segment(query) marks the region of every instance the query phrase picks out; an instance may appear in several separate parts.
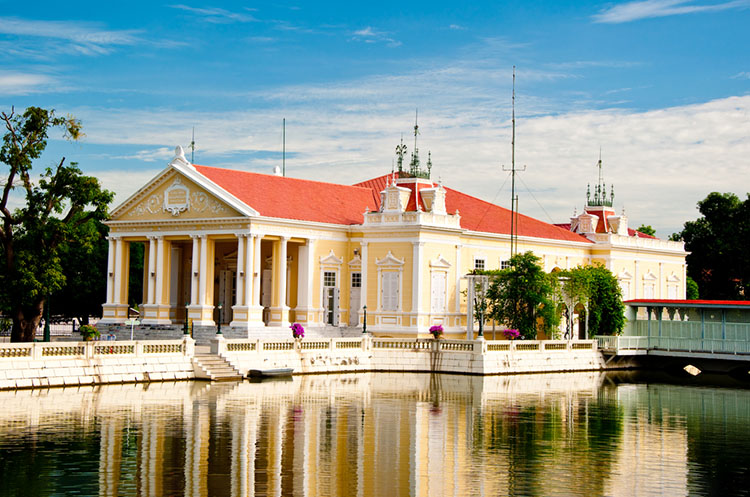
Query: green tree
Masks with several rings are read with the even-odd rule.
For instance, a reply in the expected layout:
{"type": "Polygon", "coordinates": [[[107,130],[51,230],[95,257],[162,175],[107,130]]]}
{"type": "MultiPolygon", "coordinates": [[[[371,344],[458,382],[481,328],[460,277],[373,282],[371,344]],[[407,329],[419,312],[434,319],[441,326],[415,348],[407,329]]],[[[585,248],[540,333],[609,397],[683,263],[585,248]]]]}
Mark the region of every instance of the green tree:
{"type": "Polygon", "coordinates": [[[699,287],[697,283],[689,276],[687,276],[686,283],[686,298],[689,300],[696,300],[700,298],[699,293],[699,287]]]}
{"type": "Polygon", "coordinates": [[[106,301],[106,293],[108,246],[106,239],[109,230],[107,226],[95,219],[91,219],[79,227],[81,232],[85,235],[60,246],[60,258],[64,268],[65,282],[60,290],[51,295],[49,304],[53,315],[62,316],[69,319],[76,318],[80,324],[88,324],[90,316],[101,315],[102,303],[106,301]]]}
{"type": "Polygon", "coordinates": [[[539,264],[540,259],[531,252],[511,256],[509,268],[497,272],[492,279],[487,292],[487,297],[490,303],[490,316],[497,321],[503,322],[512,328],[517,329],[526,338],[532,339],[536,337],[538,325],[546,332],[551,332],[559,322],[554,301],[555,289],[555,279],[544,272],[539,264]]]}
{"type": "Polygon", "coordinates": [[[655,230],[652,226],[648,225],[644,225],[642,224],[641,226],[637,228],[637,231],[647,235],[654,236],[655,236],[656,231],[655,230]]]}
{"type": "Polygon", "coordinates": [[[40,320],[46,297],[60,290],[66,282],[64,263],[62,258],[63,250],[68,244],[84,242],[91,237],[99,237],[99,233],[88,229],[87,223],[91,220],[104,220],[107,215],[107,205],[112,199],[112,193],[102,189],[96,178],[83,175],[75,164],[66,165],[63,157],[55,167],[47,167],[36,180],[31,178],[32,162],[40,157],[46,147],[49,131],[56,128],[63,130],[66,137],[75,140],[81,136],[81,123],[71,117],[57,117],[53,111],[30,106],[23,114],[2,112],[0,118],[6,129],[0,153],[0,162],[7,170],[0,200],[0,213],[2,224],[0,231],[0,257],[3,262],[0,271],[0,304],[5,312],[9,312],[13,320],[11,341],[32,341],[40,320]],[[22,206],[11,211],[11,201],[16,201],[22,206]]]}
{"type": "Polygon", "coordinates": [[[735,194],[712,192],[697,204],[702,216],[696,220],[686,222],[680,235],[684,242],[688,254],[686,258],[688,275],[698,284],[703,299],[750,299],[750,254],[747,249],[750,239],[750,196],[742,202],[735,194]]]}
{"type": "MultiPolygon", "coordinates": [[[[615,275],[601,264],[590,266],[579,266],[573,269],[560,273],[574,283],[578,293],[573,296],[578,304],[588,302],[588,336],[592,337],[596,335],[619,335],[625,326],[624,308],[620,286],[615,275]]],[[[567,287],[564,283],[563,290],[567,287]]]]}

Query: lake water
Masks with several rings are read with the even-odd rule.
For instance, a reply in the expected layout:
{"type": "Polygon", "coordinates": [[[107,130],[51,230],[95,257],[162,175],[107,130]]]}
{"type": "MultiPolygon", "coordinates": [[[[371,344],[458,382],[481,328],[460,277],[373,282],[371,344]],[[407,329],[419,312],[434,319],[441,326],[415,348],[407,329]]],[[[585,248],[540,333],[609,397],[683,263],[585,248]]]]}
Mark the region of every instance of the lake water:
{"type": "Polygon", "coordinates": [[[747,383],[722,384],[705,377],[695,380],[628,373],[585,373],[476,377],[449,375],[368,373],[347,375],[300,376],[288,381],[225,383],[188,382],[0,392],[0,495],[47,496],[244,496],[248,495],[367,496],[441,496],[749,495],[750,491],[750,391],[747,383]]]}

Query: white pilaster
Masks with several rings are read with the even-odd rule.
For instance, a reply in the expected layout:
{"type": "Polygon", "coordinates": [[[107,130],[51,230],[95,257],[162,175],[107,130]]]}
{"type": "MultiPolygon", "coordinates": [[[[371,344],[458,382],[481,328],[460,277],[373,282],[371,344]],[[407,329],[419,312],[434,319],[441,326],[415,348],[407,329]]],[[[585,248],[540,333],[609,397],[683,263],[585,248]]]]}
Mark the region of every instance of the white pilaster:
{"type": "Polygon", "coordinates": [[[155,282],[156,260],[156,237],[148,237],[149,241],[149,250],[148,267],[147,271],[148,279],[146,283],[148,287],[147,298],[147,304],[155,304],[155,282]]]}
{"type": "Polygon", "coordinates": [[[114,302],[114,276],[115,268],[114,270],[116,247],[116,238],[112,237],[108,237],[108,255],[107,278],[107,297],[106,302],[110,304],[114,302]]]}
{"type": "Polygon", "coordinates": [[[360,301],[360,315],[364,320],[364,314],[361,310],[367,305],[368,271],[368,242],[361,242],[361,278],[360,301]]]}
{"type": "Polygon", "coordinates": [[[122,238],[117,238],[115,242],[116,247],[115,252],[114,288],[112,303],[118,304],[122,304],[122,273],[124,245],[122,238]]]}
{"type": "Polygon", "coordinates": [[[200,258],[199,281],[198,304],[202,306],[206,304],[207,281],[208,263],[208,239],[206,235],[202,235],[200,238],[200,258]]]}
{"type": "Polygon", "coordinates": [[[309,238],[305,245],[300,246],[298,254],[299,259],[298,264],[298,290],[297,301],[298,305],[295,309],[295,320],[306,326],[317,324],[314,317],[316,313],[312,307],[312,292],[314,261],[314,248],[315,240],[309,238]]]}
{"type": "Polygon", "coordinates": [[[191,285],[190,304],[195,306],[198,302],[198,282],[199,260],[199,237],[195,236],[192,236],[192,255],[191,278],[191,285]]]}
{"type": "MultiPolygon", "coordinates": [[[[458,314],[460,313],[461,300],[461,296],[460,289],[462,273],[461,256],[462,245],[458,244],[454,247],[456,248],[455,265],[455,313],[458,314]]],[[[460,321],[455,324],[459,326],[460,321]]]]}
{"type": "Polygon", "coordinates": [[[277,297],[279,304],[278,308],[272,311],[272,315],[275,310],[281,315],[277,323],[283,327],[289,325],[289,308],[287,302],[287,245],[290,237],[281,237],[279,249],[278,253],[279,255],[277,267],[278,268],[276,276],[278,279],[277,291],[278,291],[277,297]]]}
{"type": "Polygon", "coordinates": [[[163,289],[166,269],[164,263],[164,237],[157,237],[156,244],[157,244],[156,257],[155,299],[154,303],[159,305],[163,304],[163,289]]]}
{"type": "Polygon", "coordinates": [[[255,247],[253,253],[254,258],[253,271],[253,282],[252,307],[260,307],[260,289],[262,268],[261,265],[261,245],[262,235],[256,235],[254,238],[254,243],[255,247]]]}
{"type": "Polygon", "coordinates": [[[246,247],[244,265],[244,280],[243,278],[244,290],[242,304],[247,307],[251,306],[253,303],[253,297],[252,290],[253,292],[254,264],[254,244],[256,236],[254,235],[247,235],[245,238],[245,243],[246,247]]]}
{"type": "Polygon", "coordinates": [[[234,305],[237,306],[244,306],[245,296],[245,287],[244,283],[246,270],[245,265],[246,262],[245,257],[245,248],[247,239],[245,234],[239,233],[241,234],[237,234],[238,245],[237,254],[237,264],[235,293],[236,295],[234,305]]]}
{"type": "Polygon", "coordinates": [[[421,311],[421,297],[423,284],[422,279],[422,265],[424,242],[413,242],[413,266],[412,289],[412,308],[411,306],[412,318],[416,318],[416,322],[414,324],[418,330],[420,326],[419,322],[421,311]]]}

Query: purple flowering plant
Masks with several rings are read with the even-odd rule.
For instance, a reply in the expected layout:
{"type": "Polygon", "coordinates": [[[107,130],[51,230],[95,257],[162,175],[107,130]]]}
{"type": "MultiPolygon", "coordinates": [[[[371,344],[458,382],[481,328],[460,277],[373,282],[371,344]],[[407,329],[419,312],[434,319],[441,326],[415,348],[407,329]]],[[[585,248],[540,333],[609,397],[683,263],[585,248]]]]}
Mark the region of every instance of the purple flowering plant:
{"type": "Polygon", "coordinates": [[[304,329],[302,325],[298,323],[295,323],[290,326],[290,328],[292,331],[293,338],[303,338],[304,336],[304,329]]]}
{"type": "Polygon", "coordinates": [[[430,327],[429,331],[433,336],[436,340],[437,339],[443,334],[443,329],[442,325],[435,325],[431,327],[430,327]]]}
{"type": "Polygon", "coordinates": [[[520,337],[520,332],[516,329],[506,329],[502,332],[508,340],[512,340],[516,339],[520,337]]]}

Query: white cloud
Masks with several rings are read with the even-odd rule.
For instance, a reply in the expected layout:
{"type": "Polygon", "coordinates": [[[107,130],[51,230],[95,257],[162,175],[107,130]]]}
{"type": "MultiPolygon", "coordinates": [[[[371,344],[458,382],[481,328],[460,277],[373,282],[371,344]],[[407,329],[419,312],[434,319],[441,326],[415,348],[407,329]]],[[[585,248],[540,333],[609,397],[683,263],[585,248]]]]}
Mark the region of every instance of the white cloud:
{"type": "Polygon", "coordinates": [[[705,12],[713,12],[734,9],[747,8],[750,4],[749,0],[735,0],[723,3],[705,4],[697,4],[688,0],[644,0],[624,3],[603,9],[592,17],[596,23],[624,23],[644,19],[705,12]]]}
{"type": "Polygon", "coordinates": [[[460,25],[456,24],[450,24],[449,27],[449,29],[454,30],[465,30],[466,28],[460,25]]]}
{"type": "Polygon", "coordinates": [[[110,52],[113,46],[134,45],[139,42],[138,31],[134,30],[108,30],[99,28],[96,24],[83,22],[65,21],[51,21],[31,20],[9,17],[0,17],[0,34],[28,37],[46,38],[65,41],[67,49],[86,55],[105,54],[110,52]]]}
{"type": "Polygon", "coordinates": [[[401,42],[391,37],[389,33],[373,29],[370,25],[366,27],[352,32],[352,40],[365,42],[366,43],[377,43],[381,42],[385,43],[390,47],[397,47],[402,45],[401,42]]]}
{"type": "Polygon", "coordinates": [[[11,95],[25,95],[49,90],[52,86],[56,85],[57,80],[49,75],[8,71],[0,71],[0,94],[11,95]]]}
{"type": "MultiPolygon", "coordinates": [[[[185,11],[199,16],[205,21],[210,23],[221,24],[239,22],[244,23],[258,21],[252,16],[247,14],[229,11],[221,8],[199,8],[181,4],[169,5],[169,7],[185,11]]],[[[247,11],[251,11],[251,9],[244,9],[247,11]]]]}
{"type": "MultiPolygon", "coordinates": [[[[161,161],[166,165],[176,144],[189,145],[192,125],[196,126],[196,163],[266,172],[280,163],[282,117],[287,117],[287,172],[292,176],[350,184],[391,171],[395,147],[402,133],[411,153],[414,108],[419,106],[420,126],[419,148],[423,158],[431,149],[435,176],[441,176],[445,184],[476,196],[508,206],[509,187],[498,193],[507,175],[500,166],[510,164],[510,66],[502,68],[466,62],[419,70],[396,76],[381,76],[328,85],[294,85],[246,95],[249,105],[231,112],[187,112],[170,109],[70,109],[84,124],[88,143],[125,146],[135,171],[161,161]]],[[[697,216],[694,204],[711,191],[732,191],[744,196],[750,177],[750,96],[726,98],[703,103],[643,112],[616,109],[594,110],[571,108],[568,103],[519,93],[517,97],[516,164],[529,166],[519,180],[521,212],[549,221],[545,211],[557,222],[564,222],[585,201],[586,183],[597,181],[596,164],[600,146],[603,152],[605,181],[615,185],[615,202],[619,210],[624,204],[632,224],[651,224],[663,238],[697,216]],[[528,184],[534,196],[525,192],[528,184]]],[[[118,187],[129,194],[144,182],[125,175],[118,187]]],[[[543,71],[519,72],[517,83],[551,76],[543,71]]]]}
{"type": "Polygon", "coordinates": [[[744,71],[736,74],[731,77],[733,79],[746,79],[750,80],[750,71],[744,71]]]}

